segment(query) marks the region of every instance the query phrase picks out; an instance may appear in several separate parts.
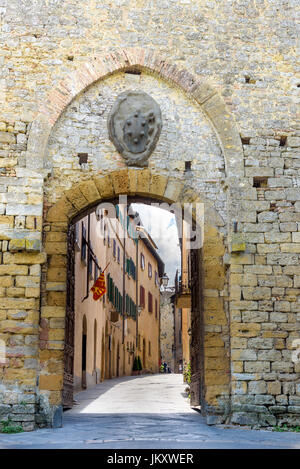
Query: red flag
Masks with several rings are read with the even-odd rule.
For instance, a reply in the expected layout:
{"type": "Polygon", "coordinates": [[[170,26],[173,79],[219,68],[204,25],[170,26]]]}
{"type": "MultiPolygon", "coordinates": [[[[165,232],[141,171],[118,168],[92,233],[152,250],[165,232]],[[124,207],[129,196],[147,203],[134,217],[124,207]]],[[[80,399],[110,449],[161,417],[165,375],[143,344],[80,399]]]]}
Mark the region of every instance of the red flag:
{"type": "Polygon", "coordinates": [[[93,293],[93,299],[96,301],[100,299],[106,292],[106,288],[104,272],[102,272],[91,289],[91,290],[93,293]]]}

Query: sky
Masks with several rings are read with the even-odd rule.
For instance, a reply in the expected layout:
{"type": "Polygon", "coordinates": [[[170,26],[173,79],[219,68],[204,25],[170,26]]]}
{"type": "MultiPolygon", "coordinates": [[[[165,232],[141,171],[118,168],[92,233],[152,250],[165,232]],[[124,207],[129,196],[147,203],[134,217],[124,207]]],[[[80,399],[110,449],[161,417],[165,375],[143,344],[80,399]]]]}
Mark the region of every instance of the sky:
{"type": "Polygon", "coordinates": [[[174,214],[159,208],[144,204],[132,204],[134,210],[139,213],[141,221],[146,230],[148,231],[158,247],[158,253],[165,264],[165,270],[169,278],[168,286],[173,286],[176,270],[180,269],[181,259],[181,253],[179,244],[177,228],[174,214]]]}

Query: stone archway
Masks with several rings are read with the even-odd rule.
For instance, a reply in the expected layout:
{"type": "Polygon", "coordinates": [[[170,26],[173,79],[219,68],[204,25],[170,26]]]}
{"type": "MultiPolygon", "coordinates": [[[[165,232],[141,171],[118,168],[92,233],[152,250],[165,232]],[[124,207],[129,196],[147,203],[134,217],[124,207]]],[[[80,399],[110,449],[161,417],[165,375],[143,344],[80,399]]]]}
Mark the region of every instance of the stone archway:
{"type": "Polygon", "coordinates": [[[229,412],[230,390],[230,332],[228,286],[228,275],[224,266],[223,256],[231,238],[232,228],[229,219],[239,220],[239,196],[244,182],[243,152],[239,134],[221,96],[209,85],[199,80],[186,70],[179,70],[175,65],[168,63],[153,50],[127,49],[113,52],[83,65],[51,91],[31,127],[26,157],[26,170],[49,174],[44,162],[49,138],[55,125],[63,112],[80,94],[97,82],[125,70],[143,71],[173,85],[201,109],[214,131],[222,150],[225,164],[225,178],[222,182],[227,197],[226,219],[222,219],[211,201],[198,189],[190,187],[187,180],[169,176],[157,169],[111,169],[103,172],[92,172],[84,176],[78,173],[77,182],[71,181],[72,187],[68,190],[58,190],[54,197],[45,200],[44,239],[44,247],[48,260],[42,285],[41,327],[45,329],[43,345],[47,352],[40,355],[39,391],[42,395],[43,412],[49,422],[59,419],[61,408],[62,375],[61,368],[65,332],[62,326],[65,314],[66,286],[64,281],[67,258],[66,234],[70,221],[100,201],[116,198],[120,194],[150,198],[171,203],[201,202],[205,205],[206,233],[203,251],[203,292],[203,321],[206,327],[203,341],[205,356],[203,367],[205,378],[205,408],[210,422],[222,421],[229,412]]]}
{"type": "MultiPolygon", "coordinates": [[[[114,199],[121,194],[138,197],[144,197],[170,203],[203,202],[197,193],[187,189],[181,181],[156,174],[147,169],[128,169],[112,172],[104,176],[94,177],[67,191],[56,204],[49,208],[45,217],[45,225],[46,230],[45,248],[48,258],[48,265],[45,282],[51,292],[51,296],[46,293],[42,299],[43,305],[41,312],[43,323],[48,332],[48,340],[42,344],[48,351],[46,362],[41,354],[41,366],[39,391],[43,396],[43,402],[48,402],[48,420],[52,420],[54,415],[61,412],[61,395],[64,373],[52,370],[61,370],[61,356],[57,357],[57,350],[64,350],[64,333],[63,320],[58,324],[55,318],[65,319],[65,302],[66,282],[62,280],[61,272],[67,268],[67,252],[66,233],[70,221],[101,201],[114,199]],[[59,277],[55,278],[55,271],[53,266],[58,260],[61,266],[59,277]]],[[[203,391],[203,408],[209,419],[214,415],[218,414],[223,422],[226,417],[229,397],[230,372],[228,334],[229,322],[226,312],[226,303],[223,294],[226,277],[222,258],[225,251],[223,236],[218,232],[218,214],[207,204],[205,227],[205,236],[203,248],[203,302],[201,334],[203,342],[202,371],[205,384],[203,391]]],[[[195,346],[199,347],[200,334],[198,321],[193,331],[195,346]]]]}
{"type": "Polygon", "coordinates": [[[74,99],[80,93],[99,80],[103,80],[114,73],[125,70],[142,70],[154,75],[174,85],[200,105],[215,130],[221,145],[225,160],[227,178],[240,178],[244,176],[243,154],[242,143],[233,118],[226,107],[222,97],[206,82],[201,81],[188,71],[183,69],[179,69],[176,65],[168,62],[154,50],[150,50],[134,48],[127,48],[108,53],[103,57],[97,57],[81,66],[78,70],[69,75],[55,88],[49,92],[47,100],[40,109],[32,125],[29,137],[26,158],[26,168],[37,170],[44,168],[44,159],[48,140],[54,125],[64,110],[74,99]]]}

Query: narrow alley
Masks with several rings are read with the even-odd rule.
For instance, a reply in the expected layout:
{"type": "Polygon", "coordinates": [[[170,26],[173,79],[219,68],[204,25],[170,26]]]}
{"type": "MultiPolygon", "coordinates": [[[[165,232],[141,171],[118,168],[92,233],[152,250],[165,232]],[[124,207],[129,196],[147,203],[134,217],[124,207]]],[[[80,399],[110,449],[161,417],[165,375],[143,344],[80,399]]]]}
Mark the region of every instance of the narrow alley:
{"type": "Polygon", "coordinates": [[[190,408],[181,374],[156,374],[154,375],[145,375],[107,380],[91,389],[80,393],[75,396],[77,403],[72,410],[64,412],[63,427],[55,429],[40,429],[34,432],[9,435],[0,434],[0,449],[158,449],[235,449],[300,448],[300,435],[292,433],[279,433],[263,430],[250,430],[245,428],[218,426],[207,426],[204,420],[198,412],[190,408]]]}

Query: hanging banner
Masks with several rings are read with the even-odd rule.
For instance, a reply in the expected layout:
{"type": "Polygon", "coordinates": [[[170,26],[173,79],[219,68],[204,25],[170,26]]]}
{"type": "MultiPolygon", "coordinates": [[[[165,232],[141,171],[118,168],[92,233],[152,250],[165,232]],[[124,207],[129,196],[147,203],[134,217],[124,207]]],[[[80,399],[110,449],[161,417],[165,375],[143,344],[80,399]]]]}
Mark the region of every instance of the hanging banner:
{"type": "Polygon", "coordinates": [[[106,293],[106,289],[105,278],[104,272],[102,272],[91,289],[91,290],[93,293],[93,299],[96,301],[102,298],[102,296],[106,293]]]}

